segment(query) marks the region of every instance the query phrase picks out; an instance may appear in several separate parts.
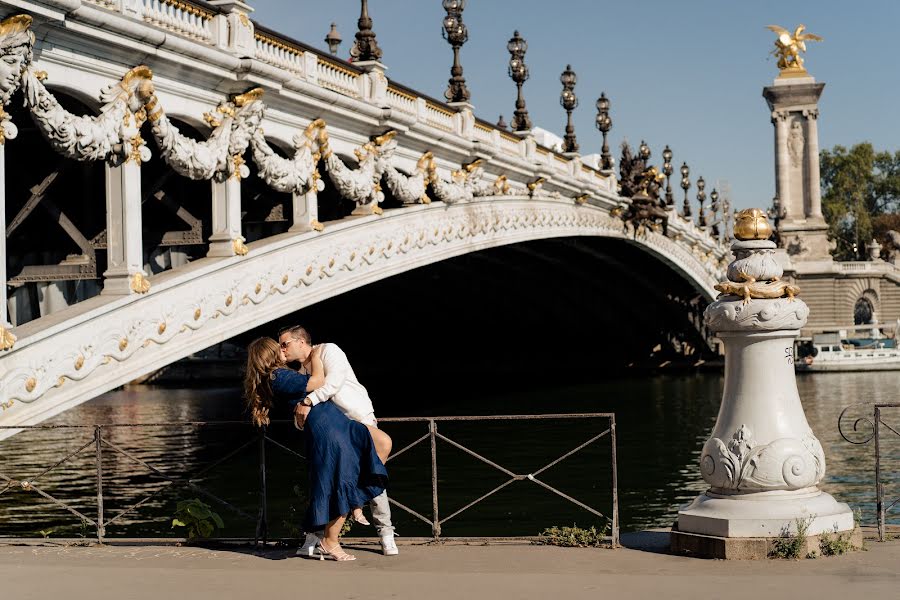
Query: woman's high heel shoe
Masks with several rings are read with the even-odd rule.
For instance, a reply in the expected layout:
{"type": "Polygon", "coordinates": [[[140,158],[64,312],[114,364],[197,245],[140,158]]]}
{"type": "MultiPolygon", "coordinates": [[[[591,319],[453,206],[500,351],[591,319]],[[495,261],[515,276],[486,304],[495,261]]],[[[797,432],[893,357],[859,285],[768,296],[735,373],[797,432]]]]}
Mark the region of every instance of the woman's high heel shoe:
{"type": "Polygon", "coordinates": [[[324,540],[322,540],[318,548],[320,552],[319,556],[321,560],[333,560],[341,562],[356,560],[356,557],[345,552],[338,546],[330,550],[327,548],[324,540]]]}

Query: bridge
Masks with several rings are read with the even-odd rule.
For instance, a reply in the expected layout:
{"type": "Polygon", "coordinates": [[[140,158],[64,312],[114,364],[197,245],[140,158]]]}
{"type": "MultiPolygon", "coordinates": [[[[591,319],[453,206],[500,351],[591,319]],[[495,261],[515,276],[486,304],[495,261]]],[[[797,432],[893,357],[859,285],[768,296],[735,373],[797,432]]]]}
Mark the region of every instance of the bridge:
{"type": "Polygon", "coordinates": [[[254,23],[249,5],[232,0],[19,0],[0,2],[0,124],[0,224],[6,231],[0,276],[0,424],[34,424],[200,350],[308,306],[407,271],[498,247],[550,239],[603,238],[638,250],[682,280],[704,301],[712,299],[728,258],[727,233],[706,225],[702,204],[699,225],[660,195],[661,176],[648,164],[649,150],[624,157],[617,177],[608,156],[581,155],[548,146],[533,127],[512,132],[476,117],[469,102],[443,103],[387,78],[378,59],[348,63],[254,23]]]}

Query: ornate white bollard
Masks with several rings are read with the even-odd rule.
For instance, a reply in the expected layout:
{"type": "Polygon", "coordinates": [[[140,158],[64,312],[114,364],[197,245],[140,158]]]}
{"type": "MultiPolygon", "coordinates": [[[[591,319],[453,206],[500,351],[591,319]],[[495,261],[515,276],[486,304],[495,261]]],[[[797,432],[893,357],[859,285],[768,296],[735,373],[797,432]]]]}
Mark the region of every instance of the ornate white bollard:
{"type": "Polygon", "coordinates": [[[806,322],[810,310],[802,300],[794,297],[800,290],[780,279],[783,271],[775,259],[775,243],[767,240],[772,233],[764,213],[758,209],[742,210],[735,226],[734,261],[728,267],[728,280],[715,287],[724,293],[705,310],[705,324],[725,345],[725,387],[716,425],[701,454],[701,473],[710,488],[678,512],[677,530],[672,532],[672,549],[720,557],[765,557],[767,538],[776,538],[786,531],[796,534],[798,522],[808,524],[806,536],[855,530],[852,509],[817,488],[826,473],[823,448],[808,425],[797,389],[794,369],[793,342],[806,322]]]}

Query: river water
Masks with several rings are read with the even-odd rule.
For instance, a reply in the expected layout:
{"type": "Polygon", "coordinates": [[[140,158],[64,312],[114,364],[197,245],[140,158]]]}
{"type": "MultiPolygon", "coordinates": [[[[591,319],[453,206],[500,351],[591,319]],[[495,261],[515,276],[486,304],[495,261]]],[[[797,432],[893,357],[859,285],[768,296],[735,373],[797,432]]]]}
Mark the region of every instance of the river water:
{"type": "MultiPolygon", "coordinates": [[[[623,531],[672,525],[678,508],[706,488],[698,469],[699,452],[715,423],[724,377],[708,374],[605,377],[602,382],[552,387],[545,385],[503,393],[485,392],[453,395],[458,401],[417,407],[416,415],[464,415],[608,412],[616,413],[620,521],[623,531]]],[[[104,429],[103,466],[104,520],[155,494],[107,526],[107,536],[181,536],[170,524],[178,499],[200,498],[208,501],[226,522],[225,536],[252,535],[258,507],[259,456],[254,430],[243,424],[173,427],[116,427],[104,429]],[[188,487],[170,485],[160,476],[187,478],[244,512],[243,516],[188,487]],[[245,443],[249,445],[233,457],[228,454],[245,443]],[[220,464],[204,472],[205,467],[224,458],[220,464]]],[[[800,375],[797,382],[808,420],[826,450],[827,474],[823,489],[860,511],[864,522],[874,523],[874,446],[853,446],[842,439],[836,426],[841,409],[853,403],[897,402],[900,372],[834,373],[800,375]]],[[[40,490],[92,518],[97,516],[96,450],[93,445],[43,475],[45,469],[93,439],[93,428],[28,431],[0,443],[0,473],[18,480],[31,479],[40,490]]],[[[566,421],[439,422],[437,431],[515,473],[529,474],[608,428],[604,418],[566,421]]],[[[111,392],[69,411],[50,422],[61,425],[246,420],[236,387],[175,389],[141,386],[111,392]]],[[[532,482],[519,480],[443,524],[443,535],[533,535],[550,525],[601,525],[604,521],[532,482]]],[[[305,464],[288,450],[303,452],[302,436],[286,424],[272,426],[270,435],[279,445],[267,444],[269,527],[273,537],[295,534],[305,500],[305,464]]],[[[609,515],[611,503],[610,447],[608,435],[538,475],[539,480],[609,515]]],[[[15,487],[0,494],[0,535],[67,537],[89,532],[79,517],[38,494],[15,487]]],[[[508,476],[441,439],[437,444],[439,510],[443,519],[507,480],[508,476]]],[[[427,440],[389,463],[392,497],[425,516],[432,515],[430,448],[427,440]]],[[[888,495],[900,496],[900,438],[888,433],[883,441],[888,495]]],[[[428,432],[424,423],[383,423],[399,450],[428,432]]],[[[431,529],[415,517],[394,508],[399,533],[411,536],[428,535],[431,529]]],[[[375,399],[380,418],[415,414],[408,408],[375,399]]],[[[885,414],[885,421],[900,430],[900,411],[885,414]]],[[[900,524],[899,511],[889,521],[900,524]]],[[[354,533],[371,533],[358,526],[354,533]]],[[[867,408],[852,413],[863,417],[867,408]]]]}

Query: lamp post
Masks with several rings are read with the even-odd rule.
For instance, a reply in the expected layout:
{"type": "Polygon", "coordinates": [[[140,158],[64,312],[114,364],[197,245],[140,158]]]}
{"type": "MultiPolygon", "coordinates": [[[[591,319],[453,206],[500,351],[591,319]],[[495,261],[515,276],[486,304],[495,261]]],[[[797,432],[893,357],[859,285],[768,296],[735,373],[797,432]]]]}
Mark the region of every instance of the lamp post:
{"type": "Polygon", "coordinates": [[[612,126],[612,121],[609,115],[610,103],[609,99],[602,92],[600,98],[596,101],[597,114],[595,122],[597,129],[601,131],[603,139],[601,154],[601,170],[606,171],[612,170],[613,167],[612,160],[607,142],[607,136],[612,126]]]}
{"type": "Polygon", "coordinates": [[[361,0],[361,13],[358,22],[358,30],[355,36],[355,42],[350,52],[353,59],[357,62],[361,62],[378,61],[382,56],[382,51],[378,46],[375,34],[372,28],[373,22],[368,13],[367,0],[361,0]]]}
{"type": "Polygon", "coordinates": [[[572,112],[578,105],[578,100],[574,90],[577,79],[575,72],[571,70],[571,65],[567,65],[565,70],[561,75],[560,80],[563,87],[560,98],[560,104],[566,110],[567,116],[566,132],[564,137],[563,150],[564,153],[577,153],[579,148],[577,142],[573,123],[572,122],[572,112]]]}
{"type": "Polygon", "coordinates": [[[330,30],[325,37],[325,41],[331,54],[336,56],[340,45],[342,41],[342,38],[336,28],[336,23],[332,22],[330,30]]]}
{"type": "Polygon", "coordinates": [[[463,70],[459,60],[459,51],[468,38],[468,31],[462,19],[462,14],[466,4],[466,0],[443,0],[442,5],[446,12],[443,22],[442,32],[444,39],[451,44],[453,51],[453,65],[451,69],[451,77],[448,83],[448,87],[444,94],[449,103],[464,103],[469,101],[470,93],[466,86],[463,70]]]}
{"type": "Polygon", "coordinates": [[[706,199],[705,186],[705,182],[702,176],[697,179],[697,199],[699,204],[698,225],[700,228],[706,227],[707,223],[704,208],[704,203],[706,199]]]}
{"type": "Polygon", "coordinates": [[[509,41],[507,47],[511,57],[509,62],[508,73],[517,86],[517,94],[516,107],[511,125],[513,132],[526,132],[532,129],[532,123],[528,114],[522,92],[522,85],[529,77],[529,72],[524,60],[527,49],[527,41],[520,36],[519,32],[515,31],[513,36],[509,41]]]}
{"type": "Polygon", "coordinates": [[[666,145],[662,154],[664,162],[663,165],[663,172],[666,177],[666,187],[665,198],[667,206],[673,206],[674,202],[671,185],[670,184],[670,177],[673,172],[673,167],[672,162],[673,154],[668,145],[666,145]]]}
{"type": "Polygon", "coordinates": [[[680,170],[682,177],[681,182],[681,186],[684,191],[685,196],[683,206],[683,211],[682,215],[684,218],[689,220],[692,216],[691,209],[688,197],[688,191],[691,186],[690,179],[689,180],[690,171],[689,167],[685,161],[680,170]]]}
{"type": "Polygon", "coordinates": [[[719,212],[719,205],[718,203],[719,195],[718,191],[714,188],[710,195],[711,203],[710,209],[712,214],[711,234],[717,241],[720,236],[719,221],[720,223],[719,212]]]}
{"type": "Polygon", "coordinates": [[[639,149],[639,157],[644,161],[646,167],[646,162],[651,156],[651,151],[649,147],[644,140],[642,140],[639,149]]]}

